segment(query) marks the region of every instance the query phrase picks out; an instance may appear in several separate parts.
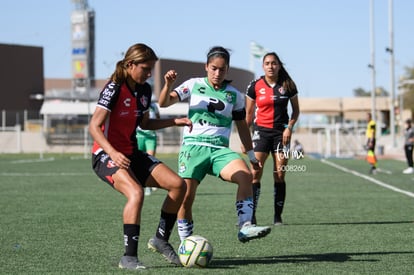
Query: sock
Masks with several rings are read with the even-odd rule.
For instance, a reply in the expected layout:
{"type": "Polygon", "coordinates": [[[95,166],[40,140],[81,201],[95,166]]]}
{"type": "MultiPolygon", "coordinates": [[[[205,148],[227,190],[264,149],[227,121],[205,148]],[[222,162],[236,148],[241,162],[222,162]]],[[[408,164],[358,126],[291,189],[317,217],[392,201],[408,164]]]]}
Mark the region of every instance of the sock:
{"type": "Polygon", "coordinates": [[[160,221],[158,227],[156,234],[156,237],[163,240],[168,241],[170,237],[172,230],[177,219],[177,214],[167,213],[163,211],[161,211],[160,221]]]}
{"type": "Polygon", "coordinates": [[[253,200],[250,196],[244,200],[236,201],[236,208],[238,219],[240,229],[243,225],[247,224],[251,224],[252,217],[253,213],[253,200]]]}
{"type": "Polygon", "coordinates": [[[138,240],[139,240],[140,230],[140,225],[132,224],[124,224],[124,234],[125,256],[137,256],[138,240]]]}
{"type": "Polygon", "coordinates": [[[281,182],[275,182],[274,185],[274,207],[275,219],[277,219],[281,218],[281,217],[283,210],[286,194],[286,185],[285,181],[281,182]]]}
{"type": "Polygon", "coordinates": [[[252,184],[253,188],[253,209],[252,220],[252,224],[256,224],[256,211],[258,204],[259,199],[261,190],[261,183],[259,182],[252,184]]]}
{"type": "Polygon", "coordinates": [[[193,233],[194,224],[193,221],[189,221],[185,219],[180,219],[177,221],[178,227],[178,233],[181,241],[182,241],[186,238],[192,235],[193,233]]]}

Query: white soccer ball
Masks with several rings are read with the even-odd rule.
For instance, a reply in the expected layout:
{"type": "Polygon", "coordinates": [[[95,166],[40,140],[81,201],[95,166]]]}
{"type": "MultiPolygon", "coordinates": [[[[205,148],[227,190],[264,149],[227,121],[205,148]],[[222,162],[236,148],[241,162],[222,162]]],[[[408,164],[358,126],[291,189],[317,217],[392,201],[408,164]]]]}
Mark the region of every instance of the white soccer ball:
{"type": "Polygon", "coordinates": [[[193,235],[188,237],[182,241],[179,247],[178,251],[178,255],[183,266],[188,267],[198,267],[203,268],[208,266],[212,259],[213,253],[213,248],[209,241],[205,238],[201,236],[197,235],[193,235]]]}

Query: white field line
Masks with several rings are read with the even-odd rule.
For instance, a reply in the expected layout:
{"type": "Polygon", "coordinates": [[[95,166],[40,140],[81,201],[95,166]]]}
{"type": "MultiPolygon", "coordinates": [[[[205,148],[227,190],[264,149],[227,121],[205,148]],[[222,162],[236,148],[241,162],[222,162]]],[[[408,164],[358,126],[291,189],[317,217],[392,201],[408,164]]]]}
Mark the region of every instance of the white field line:
{"type": "Polygon", "coordinates": [[[43,162],[53,161],[55,160],[52,156],[51,158],[47,158],[31,159],[17,160],[10,162],[16,164],[22,163],[26,163],[43,162]]]}
{"type": "Polygon", "coordinates": [[[373,183],[378,185],[396,192],[404,194],[410,197],[414,198],[414,193],[397,188],[381,181],[358,172],[347,168],[336,164],[329,161],[325,159],[321,159],[321,162],[325,163],[340,170],[354,175],[365,179],[373,183]]]}
{"type": "Polygon", "coordinates": [[[61,176],[81,176],[92,175],[92,171],[91,173],[86,173],[66,172],[55,172],[39,173],[33,172],[35,173],[28,173],[12,172],[14,173],[2,172],[4,173],[0,173],[0,176],[19,177],[38,177],[61,176]]]}

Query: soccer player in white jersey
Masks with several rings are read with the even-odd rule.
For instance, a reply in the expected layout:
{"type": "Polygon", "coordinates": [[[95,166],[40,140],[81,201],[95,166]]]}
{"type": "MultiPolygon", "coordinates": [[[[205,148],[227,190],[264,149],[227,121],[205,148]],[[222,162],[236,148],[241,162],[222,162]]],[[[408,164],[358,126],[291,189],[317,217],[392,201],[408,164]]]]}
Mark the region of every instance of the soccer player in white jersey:
{"type": "Polygon", "coordinates": [[[259,226],[251,224],[253,211],[252,176],[246,163],[240,155],[229,148],[229,141],[233,121],[235,122],[241,141],[246,150],[253,169],[260,169],[261,165],[254,155],[250,133],[245,120],[245,97],[234,87],[225,78],[229,68],[230,54],[225,48],[216,46],[210,49],[207,55],[207,62],[204,66],[208,77],[191,78],[172,90],[172,86],[176,79],[177,74],[173,69],[165,74],[165,85],[161,91],[158,103],[162,107],[167,107],[175,103],[188,99],[189,105],[188,117],[193,121],[193,128],[191,132],[184,128],[183,140],[178,159],[178,168],[179,174],[185,181],[187,185],[187,191],[177,217],[178,231],[181,240],[193,234],[194,224],[192,213],[192,206],[195,199],[197,187],[207,174],[219,177],[225,181],[236,183],[238,186],[235,204],[239,227],[238,238],[241,242],[245,242],[266,236],[272,229],[267,226],[259,226]]]}

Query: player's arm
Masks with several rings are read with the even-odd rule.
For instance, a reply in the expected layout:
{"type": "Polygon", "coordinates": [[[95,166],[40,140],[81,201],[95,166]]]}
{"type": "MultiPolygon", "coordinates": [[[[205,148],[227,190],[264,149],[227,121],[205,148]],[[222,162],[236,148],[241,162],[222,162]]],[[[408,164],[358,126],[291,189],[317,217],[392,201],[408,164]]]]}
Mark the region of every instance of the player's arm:
{"type": "Polygon", "coordinates": [[[292,108],[292,113],[288,124],[288,128],[294,129],[293,128],[297,121],[300,113],[300,109],[299,105],[298,96],[296,95],[290,99],[290,103],[292,108]]]}
{"type": "Polygon", "coordinates": [[[163,88],[162,88],[159,96],[158,103],[161,107],[167,107],[172,105],[173,104],[178,102],[179,100],[178,94],[176,92],[172,91],[172,86],[176,79],[177,75],[176,71],[174,70],[169,70],[164,76],[164,80],[165,82],[163,88]]]}
{"type": "Polygon", "coordinates": [[[255,106],[255,101],[249,97],[247,95],[246,97],[246,122],[248,127],[250,127],[252,125],[253,121],[255,106]]]}
{"type": "Polygon", "coordinates": [[[299,116],[300,111],[299,106],[298,97],[297,95],[291,98],[290,97],[290,102],[292,109],[292,113],[289,121],[283,133],[282,142],[283,145],[286,146],[290,143],[291,135],[292,137],[293,128],[297,121],[299,116]]]}
{"type": "Polygon", "coordinates": [[[186,126],[190,127],[189,131],[191,132],[192,128],[192,121],[188,118],[187,117],[181,118],[177,118],[157,119],[153,119],[149,118],[149,112],[146,112],[143,114],[143,118],[141,122],[140,126],[142,129],[151,130],[156,130],[173,126],[186,126]]]}
{"type": "Polygon", "coordinates": [[[245,119],[241,119],[243,120],[235,120],[235,122],[239,135],[242,144],[245,151],[246,152],[253,167],[256,170],[261,169],[262,165],[257,159],[255,156],[252,145],[252,141],[249,128],[248,127],[245,119]]]}
{"type": "Polygon", "coordinates": [[[101,148],[106,152],[115,163],[119,167],[127,169],[130,164],[130,160],[125,156],[114,148],[104,135],[101,128],[106,119],[110,112],[103,108],[97,107],[94,113],[91,118],[89,125],[89,131],[94,141],[98,143],[101,148]]]}

